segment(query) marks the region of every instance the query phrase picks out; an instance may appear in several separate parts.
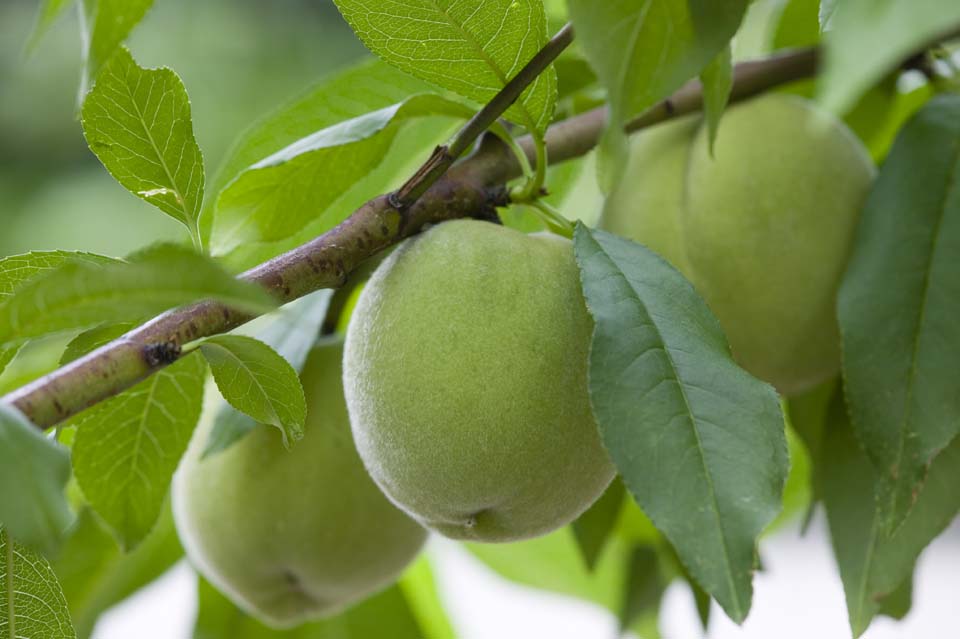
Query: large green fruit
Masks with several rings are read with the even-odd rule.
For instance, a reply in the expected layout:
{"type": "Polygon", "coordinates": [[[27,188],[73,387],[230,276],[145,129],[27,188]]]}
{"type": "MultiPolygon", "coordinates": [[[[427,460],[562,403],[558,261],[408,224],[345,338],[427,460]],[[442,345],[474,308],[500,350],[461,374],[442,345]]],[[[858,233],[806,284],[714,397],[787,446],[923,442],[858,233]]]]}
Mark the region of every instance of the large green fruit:
{"type": "Polygon", "coordinates": [[[261,425],[232,447],[200,460],[213,426],[213,411],[209,405],[173,481],[173,502],[176,525],[188,557],[199,572],[242,607],[273,626],[282,627],[334,613],[391,583],[419,552],[427,533],[386,499],[366,473],[353,444],[341,386],[342,343],[319,345],[310,353],[301,376],[309,409],[304,438],[287,451],[277,428],[261,425]]]}
{"type": "Polygon", "coordinates": [[[423,524],[451,538],[505,542],[544,534],[573,520],[601,494],[615,474],[602,445],[588,398],[587,367],[592,324],[580,290],[578,271],[570,241],[552,235],[527,235],[486,222],[464,220],[444,223],[404,243],[378,268],[360,297],[348,331],[344,362],[345,391],[358,450],[372,476],[393,501],[423,524]]]}
{"type": "Polygon", "coordinates": [[[666,126],[639,135],[652,141],[638,145],[617,198],[609,203],[604,220],[605,227],[657,249],[693,282],[721,323],[739,363],[756,376],[773,384],[788,396],[808,389],[836,374],[840,363],[839,336],[835,315],[835,295],[849,256],[860,209],[874,175],[874,167],[864,147],[841,122],[795,96],[769,95],[730,108],[723,117],[712,157],[705,126],[688,138],[677,123],[676,134],[671,137],[666,126]],[[654,229],[644,219],[658,214],[645,204],[653,198],[663,203],[658,224],[677,233],[679,241],[654,229]]]}

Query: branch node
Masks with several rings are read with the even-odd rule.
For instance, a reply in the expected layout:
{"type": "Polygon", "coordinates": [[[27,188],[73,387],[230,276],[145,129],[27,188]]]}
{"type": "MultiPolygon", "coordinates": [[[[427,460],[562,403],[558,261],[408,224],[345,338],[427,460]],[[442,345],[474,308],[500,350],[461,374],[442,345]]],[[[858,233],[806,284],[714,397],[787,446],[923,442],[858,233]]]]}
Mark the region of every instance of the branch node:
{"type": "Polygon", "coordinates": [[[150,368],[156,368],[165,366],[171,364],[177,360],[181,352],[181,346],[175,342],[170,341],[154,343],[144,345],[143,350],[144,360],[150,368]]]}

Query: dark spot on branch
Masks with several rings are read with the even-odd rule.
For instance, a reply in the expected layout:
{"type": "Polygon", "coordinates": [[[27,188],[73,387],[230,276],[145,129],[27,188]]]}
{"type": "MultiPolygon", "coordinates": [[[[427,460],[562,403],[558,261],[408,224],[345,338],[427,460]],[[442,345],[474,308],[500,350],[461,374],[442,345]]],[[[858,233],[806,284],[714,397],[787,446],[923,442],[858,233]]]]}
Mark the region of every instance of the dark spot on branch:
{"type": "Polygon", "coordinates": [[[181,350],[180,345],[171,341],[148,344],[143,348],[144,359],[148,366],[152,368],[171,364],[176,361],[180,354],[181,350]]]}
{"type": "Polygon", "coordinates": [[[665,111],[667,115],[672,116],[676,111],[676,107],[671,99],[667,99],[663,101],[663,106],[665,111]]]}

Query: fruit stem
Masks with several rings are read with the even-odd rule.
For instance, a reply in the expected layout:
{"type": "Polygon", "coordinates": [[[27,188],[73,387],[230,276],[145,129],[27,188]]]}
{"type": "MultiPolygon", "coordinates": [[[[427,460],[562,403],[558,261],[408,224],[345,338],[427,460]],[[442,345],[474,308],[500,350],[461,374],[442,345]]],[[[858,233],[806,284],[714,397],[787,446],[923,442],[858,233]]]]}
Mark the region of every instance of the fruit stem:
{"type": "Polygon", "coordinates": [[[542,220],[549,230],[554,233],[570,239],[573,237],[574,223],[567,219],[556,209],[541,199],[534,199],[526,203],[538,213],[538,217],[542,220]]]}

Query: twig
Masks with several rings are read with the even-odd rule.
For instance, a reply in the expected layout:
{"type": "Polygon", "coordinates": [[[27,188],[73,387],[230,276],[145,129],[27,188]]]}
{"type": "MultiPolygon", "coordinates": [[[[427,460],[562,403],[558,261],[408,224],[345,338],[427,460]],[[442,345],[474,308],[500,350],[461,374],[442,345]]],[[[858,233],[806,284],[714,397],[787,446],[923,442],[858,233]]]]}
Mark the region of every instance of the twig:
{"type": "Polygon", "coordinates": [[[507,110],[551,63],[574,41],[573,25],[567,24],[498,92],[496,96],[475,115],[458,133],[449,146],[438,146],[423,166],[399,189],[391,196],[392,204],[399,209],[407,207],[420,198],[487,129],[507,110]]]}
{"type": "MultiPolygon", "coordinates": [[[[339,287],[362,261],[418,232],[425,224],[463,217],[495,219],[497,207],[507,204],[506,182],[523,174],[515,153],[490,135],[473,155],[447,170],[454,151],[463,152],[482,131],[481,125],[495,121],[511,102],[502,100],[469,122],[441,160],[430,159],[405,191],[377,197],[363,205],[341,224],[313,240],[242,274],[241,278],[261,284],[281,302],[288,302],[319,289],[339,287]],[[432,184],[416,199],[421,184],[432,184]]],[[[237,327],[253,318],[209,300],[165,313],[99,349],[3,397],[0,401],[15,406],[40,428],[50,427],[101,401],[120,393],[176,360],[183,344],[237,327]],[[153,355],[160,346],[170,357],[158,358],[153,355]]],[[[812,50],[801,51],[736,66],[732,101],[737,101],[784,83],[814,74],[817,54],[812,50]]],[[[555,124],[546,131],[545,142],[552,164],[585,154],[596,145],[607,120],[606,109],[600,108],[555,124]]],[[[695,81],[627,126],[630,132],[698,109],[702,103],[702,90],[695,81]]],[[[562,50],[572,31],[548,44],[550,53],[536,56],[529,64],[543,67],[562,50]]],[[[532,160],[535,156],[534,141],[528,136],[518,142],[532,160]]],[[[521,72],[528,83],[537,76],[521,72]]],[[[513,85],[510,92],[522,93],[522,87],[513,85]]]]}

